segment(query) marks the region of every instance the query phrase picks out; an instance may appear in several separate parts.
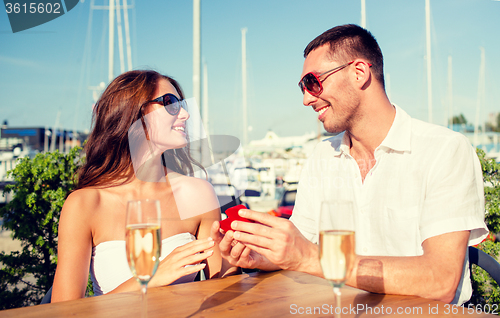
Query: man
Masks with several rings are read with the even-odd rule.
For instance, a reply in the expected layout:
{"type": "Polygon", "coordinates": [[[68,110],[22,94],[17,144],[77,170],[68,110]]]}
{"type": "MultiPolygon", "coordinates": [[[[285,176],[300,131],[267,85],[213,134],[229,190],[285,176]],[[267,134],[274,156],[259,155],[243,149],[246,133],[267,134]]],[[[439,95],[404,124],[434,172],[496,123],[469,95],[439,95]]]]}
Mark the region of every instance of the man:
{"type": "MultiPolygon", "coordinates": [[[[484,220],[484,205],[482,172],[474,150],[464,136],[444,128],[410,118],[400,107],[391,104],[386,95],[384,86],[382,53],[376,41],[369,32],[355,25],[345,25],[330,29],[312,41],[305,49],[302,77],[299,85],[304,94],[303,103],[314,110],[327,131],[339,134],[318,144],[303,170],[299,184],[296,204],[290,221],[248,210],[241,211],[242,216],[260,223],[232,222],[232,230],[218,238],[223,256],[233,265],[266,270],[289,269],[322,276],[317,247],[318,238],[317,227],[321,201],[338,199],[351,200],[356,204],[356,262],[347,281],[347,285],[377,293],[415,295],[460,305],[469,299],[472,291],[468,266],[467,246],[479,243],[488,233],[484,220]]],[[[216,223],[212,229],[215,234],[219,227],[216,223]]]]}

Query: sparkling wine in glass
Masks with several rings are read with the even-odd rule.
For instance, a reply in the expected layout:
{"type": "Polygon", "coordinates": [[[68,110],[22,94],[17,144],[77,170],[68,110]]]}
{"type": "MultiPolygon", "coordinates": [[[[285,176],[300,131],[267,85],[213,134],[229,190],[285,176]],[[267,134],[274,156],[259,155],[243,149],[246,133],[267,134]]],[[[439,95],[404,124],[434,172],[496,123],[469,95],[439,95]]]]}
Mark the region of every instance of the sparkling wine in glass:
{"type": "Polygon", "coordinates": [[[341,293],[340,289],[345,283],[353,267],[355,260],[355,236],[354,213],[353,203],[350,201],[326,201],[321,204],[319,227],[319,236],[320,262],[324,276],[332,285],[336,298],[336,316],[340,318],[340,314],[342,310],[341,303],[341,293]]]}
{"type": "Polygon", "coordinates": [[[141,284],[142,296],[142,317],[147,317],[147,285],[155,273],[158,267],[161,250],[161,215],[160,204],[158,200],[153,200],[148,199],[144,200],[138,200],[128,201],[127,207],[126,228],[126,253],[129,266],[136,280],[141,284]]]}

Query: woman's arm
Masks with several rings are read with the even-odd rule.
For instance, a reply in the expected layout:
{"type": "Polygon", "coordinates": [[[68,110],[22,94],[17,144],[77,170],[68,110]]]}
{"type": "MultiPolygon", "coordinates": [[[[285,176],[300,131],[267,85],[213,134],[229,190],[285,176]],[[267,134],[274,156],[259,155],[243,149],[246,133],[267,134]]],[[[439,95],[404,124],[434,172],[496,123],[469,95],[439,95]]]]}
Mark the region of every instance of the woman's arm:
{"type": "Polygon", "coordinates": [[[89,198],[83,198],[87,191],[80,190],[73,193],[67,198],[62,209],[59,223],[58,242],[58,264],[56,270],[53,286],[52,297],[51,302],[55,302],[76,299],[84,297],[87,285],[92,249],[92,234],[90,222],[91,214],[89,208],[89,198]]]}
{"type": "MultiPolygon", "coordinates": [[[[201,206],[195,207],[201,211],[204,209],[210,209],[210,211],[201,215],[200,223],[197,236],[199,240],[206,238],[211,237],[211,229],[215,221],[220,221],[221,217],[220,209],[218,200],[214,190],[211,184],[205,181],[197,179],[200,181],[197,187],[198,199],[194,201],[201,206]]],[[[207,266],[204,270],[206,278],[219,278],[240,273],[239,268],[234,266],[230,265],[228,261],[222,258],[218,243],[213,246],[213,255],[207,259],[207,266]]]]}
{"type": "MultiPolygon", "coordinates": [[[[182,180],[182,186],[177,188],[178,190],[173,192],[181,220],[196,218],[198,224],[198,228],[196,234],[198,240],[202,240],[207,238],[211,238],[211,228],[213,223],[220,220],[220,206],[214,190],[211,184],[205,180],[189,177],[182,180]]],[[[206,279],[213,278],[222,277],[233,274],[237,272],[237,268],[232,266],[222,258],[218,244],[211,248],[212,254],[206,261],[207,265],[204,269],[206,279]]]]}
{"type": "MultiPolygon", "coordinates": [[[[233,275],[239,273],[239,268],[233,266],[226,260],[222,258],[220,249],[218,244],[215,244],[212,250],[214,251],[213,255],[207,259],[207,264],[208,266],[204,269],[206,278],[221,278],[226,276],[233,275]]],[[[214,221],[220,221],[220,209],[216,209],[207,213],[203,215],[200,224],[198,234],[198,239],[202,239],[208,237],[210,237],[212,225],[213,225],[214,221]]]]}

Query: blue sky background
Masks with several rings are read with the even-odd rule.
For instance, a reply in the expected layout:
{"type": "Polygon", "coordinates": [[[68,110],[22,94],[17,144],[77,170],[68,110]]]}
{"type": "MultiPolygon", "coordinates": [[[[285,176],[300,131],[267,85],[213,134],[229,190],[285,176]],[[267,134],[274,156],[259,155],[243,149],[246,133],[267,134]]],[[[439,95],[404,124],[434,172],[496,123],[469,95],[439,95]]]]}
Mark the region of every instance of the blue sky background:
{"type": "MultiPolygon", "coordinates": [[[[253,127],[248,139],[261,139],[270,128],[280,136],[300,135],[317,130],[316,113],[302,105],[302,96],[297,86],[303,63],[302,51],[313,38],[335,25],[360,22],[360,0],[318,0],[305,1],[285,0],[209,0],[201,0],[202,56],[207,63],[210,116],[210,133],[242,136],[241,85],[241,28],[247,27],[248,103],[249,124],[253,127]]],[[[62,128],[83,130],[90,128],[92,93],[88,87],[107,81],[108,39],[107,11],[94,11],[91,27],[91,40],[86,41],[91,0],[85,0],[63,16],[40,26],[13,34],[5,11],[0,12],[0,121],[7,120],[11,127],[36,126],[54,126],[59,111],[62,128]]],[[[483,123],[488,113],[500,111],[499,77],[495,76],[500,70],[500,2],[491,0],[431,0],[434,123],[444,124],[446,116],[448,55],[453,57],[453,89],[454,115],[463,113],[470,122],[474,122],[477,99],[480,61],[480,47],[484,47],[486,58],[486,99],[480,113],[483,123]]],[[[379,42],[385,59],[385,74],[390,76],[390,99],[416,118],[428,120],[425,55],[425,0],[366,0],[367,26],[379,42]]],[[[134,68],[151,68],[174,77],[180,82],[188,98],[192,96],[192,1],[136,1],[135,9],[129,11],[134,68]]],[[[116,48],[115,75],[119,74],[118,52],[116,48]]],[[[96,0],[96,4],[103,4],[105,0],[96,0]]]]}

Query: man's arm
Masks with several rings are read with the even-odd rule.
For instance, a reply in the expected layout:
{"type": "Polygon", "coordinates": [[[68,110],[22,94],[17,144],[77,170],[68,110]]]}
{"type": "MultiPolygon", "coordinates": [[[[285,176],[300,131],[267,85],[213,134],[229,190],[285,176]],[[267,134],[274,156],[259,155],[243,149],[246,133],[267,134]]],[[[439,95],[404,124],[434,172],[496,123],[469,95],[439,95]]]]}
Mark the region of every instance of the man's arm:
{"type": "Polygon", "coordinates": [[[424,241],[422,245],[424,252],[422,256],[400,257],[383,257],[357,256],[353,270],[348,279],[347,284],[354,287],[376,293],[391,294],[413,295],[442,301],[448,303],[453,300],[462,275],[463,265],[468,244],[469,231],[452,232],[432,237],[424,241]]]}
{"type": "MultiPolygon", "coordinates": [[[[414,295],[449,302],[453,299],[462,274],[463,264],[468,243],[469,231],[458,231],[444,234],[429,238],[422,243],[424,254],[420,256],[402,257],[358,256],[352,272],[348,279],[347,284],[354,287],[377,293],[391,294],[414,295]]],[[[232,227],[235,231],[231,236],[244,247],[233,248],[230,252],[231,258],[240,260],[245,259],[245,254],[252,255],[253,263],[248,263],[253,267],[264,269],[269,266],[269,262],[282,269],[301,271],[318,276],[323,276],[319,261],[318,246],[305,239],[294,225],[287,220],[274,217],[263,213],[246,210],[240,210],[241,216],[261,223],[249,223],[236,221],[232,223],[232,227]]]]}

